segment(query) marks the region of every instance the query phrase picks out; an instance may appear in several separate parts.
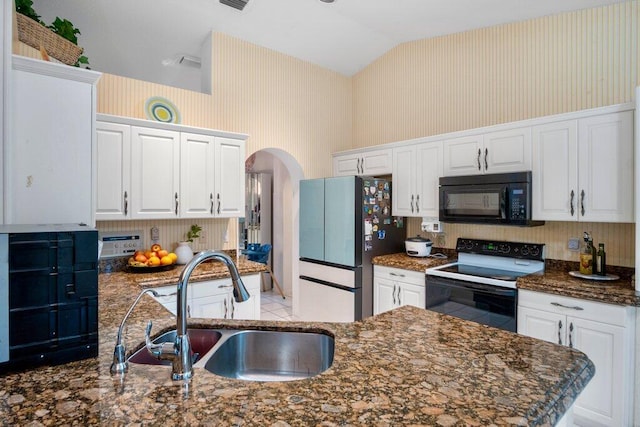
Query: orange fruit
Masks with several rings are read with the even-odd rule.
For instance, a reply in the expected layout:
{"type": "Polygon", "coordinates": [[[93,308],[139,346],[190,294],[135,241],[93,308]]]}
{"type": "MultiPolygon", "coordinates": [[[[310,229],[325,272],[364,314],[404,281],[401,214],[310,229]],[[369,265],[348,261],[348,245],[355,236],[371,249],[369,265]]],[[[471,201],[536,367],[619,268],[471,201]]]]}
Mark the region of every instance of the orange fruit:
{"type": "Polygon", "coordinates": [[[173,259],[170,256],[166,255],[167,256],[163,256],[160,260],[161,265],[170,265],[173,263],[173,259]]]}
{"type": "Polygon", "coordinates": [[[160,244],[153,244],[151,247],[151,251],[157,252],[161,250],[162,248],[160,244]]]}
{"type": "Polygon", "coordinates": [[[173,260],[171,261],[175,262],[177,259],[177,255],[174,253],[172,252],[167,255],[173,260]]]}
{"type": "Polygon", "coordinates": [[[149,259],[153,257],[156,257],[157,255],[155,251],[146,251],[144,255],[149,259]]]}
{"type": "Polygon", "coordinates": [[[147,262],[147,265],[152,266],[157,266],[161,264],[161,260],[156,256],[153,256],[149,258],[147,262]]]}

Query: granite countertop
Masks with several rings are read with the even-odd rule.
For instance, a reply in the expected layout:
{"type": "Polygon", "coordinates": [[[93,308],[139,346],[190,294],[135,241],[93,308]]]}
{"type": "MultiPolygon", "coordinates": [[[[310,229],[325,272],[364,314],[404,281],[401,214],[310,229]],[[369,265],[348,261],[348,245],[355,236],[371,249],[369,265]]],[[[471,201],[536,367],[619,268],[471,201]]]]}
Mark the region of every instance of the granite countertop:
{"type": "MultiPolygon", "coordinates": [[[[197,368],[190,383],[170,381],[170,367],[132,365],[126,376],[111,376],[109,371],[118,324],[138,293],[140,285],[126,273],[100,274],[99,324],[100,344],[99,357],[56,366],[9,374],[0,377],[0,418],[5,425],[156,425],[351,425],[381,424],[386,425],[553,425],[594,374],[594,366],[582,352],[417,308],[407,306],[358,322],[346,324],[189,319],[190,327],[222,327],[324,331],[335,337],[334,364],[324,373],[306,380],[287,382],[248,382],[223,378],[197,368]]],[[[142,345],[146,320],[154,319],[154,335],[175,326],[175,318],[146,295],[134,311],[124,335],[129,351],[142,345]]]]}
{"type": "MultiPolygon", "coordinates": [[[[600,282],[577,278],[570,276],[568,272],[579,269],[576,263],[553,260],[547,260],[544,273],[527,275],[517,279],[517,288],[571,297],[624,306],[640,306],[640,293],[636,292],[631,278],[632,269],[616,267],[611,267],[611,270],[620,276],[619,280],[608,282],[600,282]]],[[[446,260],[410,257],[404,253],[399,253],[375,257],[373,263],[378,265],[416,271],[423,271],[427,268],[455,261],[455,255],[446,260]]]]}

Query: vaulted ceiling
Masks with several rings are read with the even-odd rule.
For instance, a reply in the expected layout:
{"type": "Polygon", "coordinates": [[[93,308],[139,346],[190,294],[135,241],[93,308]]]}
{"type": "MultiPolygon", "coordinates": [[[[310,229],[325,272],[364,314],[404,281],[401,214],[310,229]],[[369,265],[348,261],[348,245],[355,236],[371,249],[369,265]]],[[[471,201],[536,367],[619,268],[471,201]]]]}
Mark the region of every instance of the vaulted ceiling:
{"type": "MultiPolygon", "coordinates": [[[[170,85],[179,85],[175,81],[195,79],[199,87],[199,70],[190,59],[201,57],[202,44],[212,31],[220,32],[305,60],[348,76],[355,74],[383,54],[401,43],[495,25],[619,2],[621,0],[335,0],[332,4],[322,0],[249,0],[243,10],[237,10],[216,0],[34,0],[34,8],[48,24],[57,16],[68,19],[80,29],[79,44],[84,47],[92,68],[99,71],[170,85]]],[[[222,0],[234,3],[247,0],[222,0]]]]}

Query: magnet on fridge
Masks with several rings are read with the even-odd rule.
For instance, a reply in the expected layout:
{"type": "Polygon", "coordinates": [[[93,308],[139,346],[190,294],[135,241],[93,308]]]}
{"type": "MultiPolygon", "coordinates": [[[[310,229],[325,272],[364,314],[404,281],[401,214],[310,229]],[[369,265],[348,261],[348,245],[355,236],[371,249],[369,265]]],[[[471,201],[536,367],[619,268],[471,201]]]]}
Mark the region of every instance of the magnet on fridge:
{"type": "Polygon", "coordinates": [[[383,191],[386,184],[387,183],[381,182],[379,182],[377,186],[380,191],[383,191]]]}
{"type": "Polygon", "coordinates": [[[367,213],[367,214],[371,215],[373,212],[373,211],[369,206],[367,213]]]}
{"type": "Polygon", "coordinates": [[[380,206],[378,205],[374,205],[373,207],[373,211],[376,212],[378,212],[380,210],[380,206]]]}
{"type": "Polygon", "coordinates": [[[372,240],[372,236],[371,234],[367,234],[366,236],[365,234],[365,241],[370,241],[372,240]]]}
{"type": "Polygon", "coordinates": [[[373,225],[372,230],[374,233],[378,231],[378,225],[373,225]]]}
{"type": "Polygon", "coordinates": [[[365,205],[366,206],[363,206],[364,213],[367,214],[369,211],[369,207],[365,205]]]}
{"type": "Polygon", "coordinates": [[[373,224],[377,224],[379,223],[379,219],[377,215],[374,214],[372,218],[372,220],[373,224]]]}
{"type": "Polygon", "coordinates": [[[388,206],[384,206],[383,210],[383,214],[384,216],[388,216],[390,212],[389,208],[388,206]]]}
{"type": "Polygon", "coordinates": [[[378,239],[381,240],[385,239],[386,235],[386,231],[384,230],[379,230],[378,233],[378,239]]]}
{"type": "Polygon", "coordinates": [[[383,220],[383,224],[388,225],[390,225],[392,221],[391,222],[391,218],[386,218],[383,220]]]}
{"type": "Polygon", "coordinates": [[[372,249],[373,248],[371,243],[369,242],[365,242],[365,251],[371,251],[372,249]]]}
{"type": "Polygon", "coordinates": [[[364,187],[364,194],[365,196],[369,194],[369,189],[368,187],[364,187]]]}
{"type": "Polygon", "coordinates": [[[385,191],[389,191],[390,188],[389,183],[388,181],[384,183],[384,189],[385,191]]]}
{"type": "Polygon", "coordinates": [[[377,189],[376,186],[371,186],[370,188],[370,192],[373,196],[375,194],[377,189]]]}
{"type": "Polygon", "coordinates": [[[385,200],[389,200],[390,198],[390,193],[386,192],[385,192],[383,196],[383,197],[385,200]]]}
{"type": "Polygon", "coordinates": [[[375,197],[371,197],[369,200],[369,204],[374,205],[376,204],[376,199],[375,197]]]}

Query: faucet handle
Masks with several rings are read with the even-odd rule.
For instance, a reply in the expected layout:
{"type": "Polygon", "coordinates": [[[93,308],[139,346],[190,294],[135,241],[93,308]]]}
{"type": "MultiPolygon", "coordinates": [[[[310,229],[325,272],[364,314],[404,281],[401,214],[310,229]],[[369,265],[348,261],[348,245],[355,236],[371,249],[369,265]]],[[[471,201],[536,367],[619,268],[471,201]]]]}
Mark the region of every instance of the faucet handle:
{"type": "Polygon", "coordinates": [[[171,342],[160,343],[156,344],[151,341],[150,336],[151,331],[152,327],[152,321],[149,321],[146,328],[145,333],[145,344],[147,349],[150,354],[158,359],[168,359],[177,354],[175,350],[175,345],[171,342]]]}

